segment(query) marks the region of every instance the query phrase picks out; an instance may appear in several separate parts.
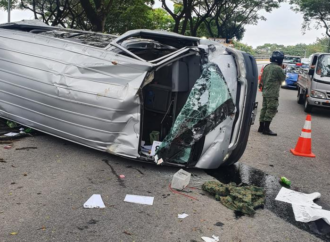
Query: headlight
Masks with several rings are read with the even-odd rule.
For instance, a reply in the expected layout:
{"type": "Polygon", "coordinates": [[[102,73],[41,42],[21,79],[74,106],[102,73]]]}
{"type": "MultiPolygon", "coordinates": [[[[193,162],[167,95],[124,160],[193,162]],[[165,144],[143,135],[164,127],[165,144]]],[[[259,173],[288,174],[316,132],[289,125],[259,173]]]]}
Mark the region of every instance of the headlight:
{"type": "Polygon", "coordinates": [[[313,90],[311,92],[311,96],[315,98],[318,98],[325,99],[326,97],[325,93],[313,90]]]}
{"type": "Polygon", "coordinates": [[[281,85],[284,86],[286,85],[286,82],[284,80],[281,85]]]}

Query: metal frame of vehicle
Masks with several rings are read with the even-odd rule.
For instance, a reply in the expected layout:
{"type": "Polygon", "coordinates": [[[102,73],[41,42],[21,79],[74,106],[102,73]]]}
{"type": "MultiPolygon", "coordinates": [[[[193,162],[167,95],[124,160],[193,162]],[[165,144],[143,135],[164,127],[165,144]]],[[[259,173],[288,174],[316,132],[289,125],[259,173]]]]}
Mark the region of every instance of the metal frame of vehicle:
{"type": "Polygon", "coordinates": [[[141,152],[141,141],[147,134],[145,130],[152,124],[145,101],[145,89],[161,90],[161,95],[167,92],[172,101],[161,112],[153,112],[152,117],[163,117],[162,122],[173,123],[185,102],[179,103],[179,99],[186,100],[191,89],[203,70],[202,66],[208,63],[216,63],[228,86],[228,89],[236,107],[234,115],[229,115],[201,139],[196,140],[191,157],[187,163],[164,162],[163,164],[211,169],[234,163],[240,158],[245,149],[256,106],[255,100],[258,74],[256,63],[253,57],[243,52],[228,48],[216,42],[163,31],[139,30],[130,31],[120,36],[97,34],[92,32],[71,30],[47,26],[34,21],[0,25],[0,94],[0,117],[11,120],[31,128],[92,148],[128,158],[154,162],[156,157],[149,157],[141,152]],[[181,86],[187,84],[179,81],[186,78],[190,84],[189,90],[183,90],[181,86]],[[172,82],[169,87],[163,86],[166,81],[172,82]],[[133,42],[142,44],[133,48],[133,42]],[[110,43],[101,48],[108,39],[110,43]],[[170,72],[169,78],[164,77],[170,72]]]}

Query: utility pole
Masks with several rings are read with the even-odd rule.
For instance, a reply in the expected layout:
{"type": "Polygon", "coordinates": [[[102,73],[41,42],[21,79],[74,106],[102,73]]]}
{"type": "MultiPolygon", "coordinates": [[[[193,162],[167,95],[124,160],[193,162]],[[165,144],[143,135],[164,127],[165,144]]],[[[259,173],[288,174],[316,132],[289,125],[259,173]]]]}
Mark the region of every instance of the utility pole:
{"type": "Polygon", "coordinates": [[[11,4],[10,0],[8,0],[8,23],[10,23],[10,14],[11,8],[11,4]]]}

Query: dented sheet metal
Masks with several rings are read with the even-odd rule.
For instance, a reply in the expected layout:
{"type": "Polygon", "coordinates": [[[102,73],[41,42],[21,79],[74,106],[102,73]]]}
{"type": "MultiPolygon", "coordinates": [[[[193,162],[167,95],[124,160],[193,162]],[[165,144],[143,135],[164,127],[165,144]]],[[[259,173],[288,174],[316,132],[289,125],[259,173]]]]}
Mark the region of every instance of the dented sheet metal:
{"type": "Polygon", "coordinates": [[[179,163],[187,163],[191,158],[191,151],[194,144],[216,127],[235,111],[235,106],[231,95],[224,77],[221,71],[217,65],[213,63],[209,63],[204,66],[202,75],[196,82],[190,94],[186,103],[179,114],[170,132],[163,141],[157,152],[157,159],[161,159],[166,162],[179,163]]]}
{"type": "Polygon", "coordinates": [[[33,128],[83,145],[104,151],[130,157],[138,157],[138,149],[140,129],[140,101],[137,92],[152,64],[121,56],[106,50],[50,37],[23,32],[0,29],[0,117],[17,122],[33,128]]]}

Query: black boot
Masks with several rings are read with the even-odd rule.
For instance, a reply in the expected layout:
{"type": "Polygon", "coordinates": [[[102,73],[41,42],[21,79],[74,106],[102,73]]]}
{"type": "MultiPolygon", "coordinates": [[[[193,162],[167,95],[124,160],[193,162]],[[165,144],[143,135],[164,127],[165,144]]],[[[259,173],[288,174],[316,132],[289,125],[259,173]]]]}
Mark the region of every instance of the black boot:
{"type": "Polygon", "coordinates": [[[269,121],[265,121],[264,124],[264,128],[263,133],[264,135],[277,136],[277,134],[271,131],[269,127],[271,122],[269,121]]]}
{"type": "Polygon", "coordinates": [[[260,126],[259,127],[258,132],[261,132],[261,134],[264,130],[264,122],[260,122],[260,126]]]}

